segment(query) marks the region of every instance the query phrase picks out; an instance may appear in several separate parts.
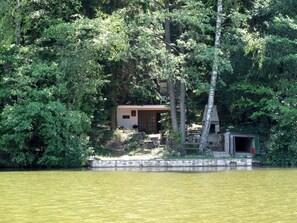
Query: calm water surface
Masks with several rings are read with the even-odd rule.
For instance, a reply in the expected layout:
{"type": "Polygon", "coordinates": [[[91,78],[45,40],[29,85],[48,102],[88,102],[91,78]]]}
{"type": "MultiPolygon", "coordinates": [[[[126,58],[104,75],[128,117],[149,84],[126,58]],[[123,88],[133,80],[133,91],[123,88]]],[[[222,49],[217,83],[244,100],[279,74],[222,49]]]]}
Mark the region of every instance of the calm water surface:
{"type": "Polygon", "coordinates": [[[64,223],[82,223],[86,222],[111,223],[144,223],[148,222],[169,223],[198,223],[202,222],[215,223],[233,222],[237,223],[252,222],[270,223],[275,222],[297,222],[297,169],[258,169],[250,171],[191,172],[143,172],[109,171],[102,172],[86,171],[48,171],[0,172],[0,222],[11,223],[17,222],[24,223],[47,223],[51,222],[64,223]]]}

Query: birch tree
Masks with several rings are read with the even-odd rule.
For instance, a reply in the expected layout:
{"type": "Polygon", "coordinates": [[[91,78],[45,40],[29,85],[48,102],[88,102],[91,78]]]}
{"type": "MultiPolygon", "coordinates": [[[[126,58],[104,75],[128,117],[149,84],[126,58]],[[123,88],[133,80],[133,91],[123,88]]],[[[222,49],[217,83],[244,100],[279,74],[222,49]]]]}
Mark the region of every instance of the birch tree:
{"type": "Polygon", "coordinates": [[[216,30],[215,36],[214,53],[214,57],[213,62],[211,79],[209,93],[207,107],[206,119],[204,124],[203,126],[200,144],[199,149],[202,153],[204,150],[208,139],[211,122],[211,116],[213,108],[215,96],[216,85],[218,74],[219,57],[220,45],[221,32],[222,20],[223,0],[218,0],[217,3],[217,9],[216,30]]]}

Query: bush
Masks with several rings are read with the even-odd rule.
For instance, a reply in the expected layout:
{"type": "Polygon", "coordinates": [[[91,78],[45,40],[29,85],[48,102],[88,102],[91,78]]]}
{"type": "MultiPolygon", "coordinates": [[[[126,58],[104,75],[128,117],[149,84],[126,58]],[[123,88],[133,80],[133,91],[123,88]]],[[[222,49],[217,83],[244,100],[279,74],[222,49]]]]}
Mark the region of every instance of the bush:
{"type": "Polygon", "coordinates": [[[90,121],[87,115],[84,113],[67,109],[64,105],[59,102],[50,102],[46,104],[35,102],[11,106],[7,105],[2,112],[0,122],[1,135],[0,140],[0,165],[8,167],[70,167],[81,166],[91,151],[88,147],[88,138],[86,134],[90,125],[90,121]]]}
{"type": "Polygon", "coordinates": [[[281,128],[274,129],[268,144],[267,145],[267,152],[266,156],[268,164],[276,166],[296,166],[297,164],[297,137],[296,133],[297,133],[296,129],[292,128],[289,129],[284,126],[281,128]]]}

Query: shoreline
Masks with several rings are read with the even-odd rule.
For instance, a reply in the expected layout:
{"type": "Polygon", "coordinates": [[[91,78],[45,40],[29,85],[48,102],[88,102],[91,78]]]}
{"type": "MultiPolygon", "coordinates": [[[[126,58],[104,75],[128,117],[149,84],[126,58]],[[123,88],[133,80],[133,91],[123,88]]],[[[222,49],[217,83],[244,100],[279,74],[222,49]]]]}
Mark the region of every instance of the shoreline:
{"type": "Polygon", "coordinates": [[[115,168],[136,167],[140,168],[145,167],[159,167],[163,168],[172,167],[227,167],[248,166],[252,166],[253,162],[252,158],[215,158],[217,159],[209,158],[204,159],[131,159],[127,160],[119,159],[88,159],[88,166],[91,168],[115,168]]]}

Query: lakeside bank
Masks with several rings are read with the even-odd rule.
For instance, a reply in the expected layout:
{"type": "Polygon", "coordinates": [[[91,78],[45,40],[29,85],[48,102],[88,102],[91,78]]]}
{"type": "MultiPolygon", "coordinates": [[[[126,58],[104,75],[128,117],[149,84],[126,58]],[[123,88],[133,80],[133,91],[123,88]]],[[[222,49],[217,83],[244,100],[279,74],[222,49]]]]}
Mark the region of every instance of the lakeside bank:
{"type": "Polygon", "coordinates": [[[221,167],[244,166],[253,166],[253,158],[222,158],[190,159],[148,159],[150,160],[144,159],[130,159],[132,160],[126,159],[100,159],[92,158],[88,160],[88,166],[92,168],[112,168],[121,167],[119,168],[126,167],[160,167],[164,168],[171,167],[221,167]]]}

